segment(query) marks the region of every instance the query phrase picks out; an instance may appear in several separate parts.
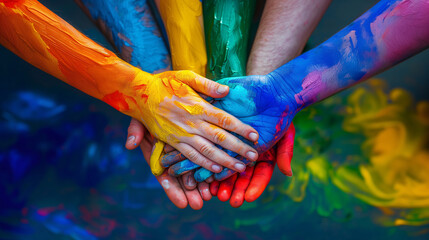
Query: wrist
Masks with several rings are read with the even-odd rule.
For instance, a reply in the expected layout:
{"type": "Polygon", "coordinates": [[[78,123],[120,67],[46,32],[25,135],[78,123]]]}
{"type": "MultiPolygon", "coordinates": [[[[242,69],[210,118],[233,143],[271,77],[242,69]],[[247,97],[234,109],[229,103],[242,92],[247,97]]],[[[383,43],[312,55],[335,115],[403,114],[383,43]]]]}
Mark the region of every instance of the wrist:
{"type": "Polygon", "coordinates": [[[149,96],[147,88],[148,88],[148,83],[153,82],[152,80],[154,76],[139,69],[130,66],[134,70],[131,75],[130,71],[128,76],[120,79],[113,79],[107,83],[108,87],[105,87],[100,91],[103,96],[101,100],[105,102],[119,111],[129,116],[139,119],[141,118],[141,111],[145,111],[144,109],[147,102],[149,96]]]}
{"type": "Polygon", "coordinates": [[[287,105],[287,109],[289,112],[298,110],[304,107],[305,105],[299,97],[300,90],[302,90],[301,85],[298,81],[294,79],[294,75],[292,72],[293,68],[289,69],[284,69],[281,71],[275,70],[268,74],[267,75],[268,79],[271,81],[278,96],[280,102],[285,106],[287,105]]]}

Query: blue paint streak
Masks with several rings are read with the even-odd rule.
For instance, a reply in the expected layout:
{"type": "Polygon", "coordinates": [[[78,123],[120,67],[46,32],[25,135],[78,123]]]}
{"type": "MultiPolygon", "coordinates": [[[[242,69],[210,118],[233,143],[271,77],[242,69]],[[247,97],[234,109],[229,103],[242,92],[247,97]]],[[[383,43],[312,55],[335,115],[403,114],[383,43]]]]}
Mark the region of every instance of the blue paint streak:
{"type": "Polygon", "coordinates": [[[114,44],[117,49],[121,54],[124,60],[128,61],[133,65],[140,68],[145,71],[152,73],[170,69],[171,63],[168,51],[157,24],[149,7],[146,0],[81,0],[83,4],[87,7],[93,19],[100,20],[105,23],[106,27],[111,31],[114,44]],[[126,48],[132,49],[131,58],[127,57],[126,48]]]}
{"type": "MultiPolygon", "coordinates": [[[[373,26],[376,19],[387,12],[391,12],[396,6],[405,0],[397,0],[393,1],[385,0],[380,2],[354,22],[314,49],[293,60],[267,75],[263,76],[252,76],[222,79],[219,83],[230,86],[230,94],[214,103],[215,106],[239,118],[242,122],[250,125],[256,129],[260,135],[256,148],[260,154],[272,147],[284,134],[292,121],[295,114],[305,107],[332,95],[360,81],[364,80],[410,56],[416,52],[406,53],[391,62],[381,58],[379,50],[380,39],[375,39],[373,32],[375,27],[379,27],[383,32],[387,26],[386,23],[378,23],[384,26],[373,26]],[[306,83],[306,78],[312,79],[306,83]]],[[[221,180],[233,174],[232,170],[224,169],[222,173],[216,174],[215,179],[221,180]]],[[[195,177],[208,176],[203,170],[199,170],[195,177]]],[[[421,50],[428,47],[421,44],[421,50]]],[[[248,142],[240,137],[243,141],[248,142]]]]}

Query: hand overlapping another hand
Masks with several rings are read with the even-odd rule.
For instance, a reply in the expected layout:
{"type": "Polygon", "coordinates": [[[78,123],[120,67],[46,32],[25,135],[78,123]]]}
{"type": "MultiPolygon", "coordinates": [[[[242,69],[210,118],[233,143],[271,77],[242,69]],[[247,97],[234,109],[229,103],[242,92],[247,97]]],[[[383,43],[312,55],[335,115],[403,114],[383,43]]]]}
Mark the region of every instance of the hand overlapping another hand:
{"type": "Polygon", "coordinates": [[[240,207],[245,201],[250,202],[255,201],[263,192],[267,186],[272,176],[276,163],[282,173],[288,176],[292,176],[291,164],[291,160],[293,156],[293,150],[295,131],[293,124],[291,124],[285,135],[277,144],[277,150],[273,148],[261,155],[255,165],[250,164],[243,173],[236,174],[222,181],[215,181],[210,184],[210,191],[213,196],[217,196],[220,201],[230,201],[231,206],[236,207],[240,207]]]}
{"type": "MultiPolygon", "coordinates": [[[[172,71],[153,75],[145,74],[140,78],[154,78],[150,80],[140,81],[139,76],[122,92],[118,91],[102,99],[119,110],[141,121],[156,138],[171,145],[197,164],[217,172],[221,171],[221,167],[213,162],[233,168],[240,172],[245,170],[236,167],[240,162],[214,146],[213,142],[227,149],[246,155],[251,152],[257,157],[256,151],[225,130],[233,131],[248,138],[257,137],[256,131],[250,127],[243,124],[236,118],[211,105],[200,97],[193,89],[209,97],[223,96],[228,93],[228,88],[200,76],[190,71],[172,71]]],[[[160,175],[163,171],[162,167],[152,168],[154,175],[160,175]]]]}
{"type": "MultiPolygon", "coordinates": [[[[258,131],[260,137],[255,146],[259,153],[263,153],[273,147],[276,142],[284,135],[291,122],[291,121],[297,110],[297,105],[292,90],[288,91],[284,89],[291,89],[281,78],[274,79],[272,74],[266,75],[256,75],[244,77],[228,78],[218,81],[221,83],[230,86],[230,92],[225,98],[219,99],[212,104],[228,112],[237,117],[241,121],[250,125],[258,131]]],[[[171,166],[169,172],[175,175],[183,174],[182,169],[196,169],[198,166],[186,160],[171,166]]],[[[164,166],[168,166],[180,159],[177,152],[173,152],[164,156],[163,161],[164,166]]],[[[215,180],[223,180],[235,173],[235,171],[229,169],[225,169],[220,173],[215,173],[215,180]]],[[[198,181],[202,181],[211,175],[209,171],[201,168],[196,171],[195,177],[198,181]]],[[[228,151],[231,156],[235,157],[246,163],[250,162],[243,157],[239,156],[235,153],[228,151]]]]}
{"type": "MultiPolygon", "coordinates": [[[[261,152],[271,148],[281,137],[285,133],[285,138],[280,143],[277,150],[272,149],[266,153],[260,156],[255,166],[248,167],[245,172],[229,178],[235,171],[230,170],[223,172],[219,180],[227,179],[219,182],[217,181],[211,183],[211,195],[217,195],[221,201],[225,201],[229,199],[232,206],[237,207],[241,206],[244,200],[249,202],[253,201],[259,197],[267,186],[273,172],[276,161],[276,152],[280,170],[285,174],[289,176],[291,175],[290,163],[293,151],[293,142],[295,131],[293,127],[288,128],[290,122],[295,113],[295,110],[291,110],[290,114],[282,114],[284,109],[295,109],[295,105],[290,96],[285,95],[277,96],[283,93],[275,89],[274,79],[269,75],[263,76],[253,76],[225,79],[220,82],[230,85],[230,93],[224,98],[216,100],[213,104],[218,107],[227,109],[240,120],[249,124],[260,131],[260,139],[257,144],[257,150],[261,152]],[[219,191],[216,191],[216,186],[218,186],[219,191]],[[269,97],[265,97],[268,93],[269,97]]],[[[179,196],[183,199],[183,193],[179,194],[177,192],[186,192],[193,188],[188,185],[185,179],[188,179],[188,175],[169,177],[170,181],[182,181],[183,185],[176,184],[174,190],[166,190],[167,194],[174,203],[178,206],[177,202],[178,197],[170,197],[174,195],[179,196]]],[[[127,141],[127,148],[133,148],[133,144],[139,145],[141,139],[142,125],[135,125],[131,124],[129,131],[129,136],[135,136],[135,139],[127,141]]],[[[184,159],[184,156],[177,151],[173,151],[165,156],[171,156],[170,164],[184,159]]],[[[205,182],[199,182],[198,188],[204,200],[208,198],[205,182]]],[[[192,200],[188,199],[192,208],[191,201],[196,202],[194,197],[192,200]]],[[[179,163],[179,167],[184,165],[179,163]]],[[[188,164],[194,164],[188,161],[188,164]]],[[[201,168],[199,171],[205,170],[201,168]]],[[[163,176],[167,176],[164,172],[163,176]]]]}

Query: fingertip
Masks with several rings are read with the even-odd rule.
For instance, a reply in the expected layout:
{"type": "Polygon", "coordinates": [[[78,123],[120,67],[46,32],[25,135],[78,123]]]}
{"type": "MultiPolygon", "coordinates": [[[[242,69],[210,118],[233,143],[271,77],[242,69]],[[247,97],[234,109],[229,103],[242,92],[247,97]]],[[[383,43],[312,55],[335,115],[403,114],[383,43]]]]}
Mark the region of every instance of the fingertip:
{"type": "Polygon", "coordinates": [[[188,202],[185,196],[184,199],[179,199],[175,201],[173,201],[173,204],[180,209],[184,209],[188,206],[188,202]]]}
{"type": "Polygon", "coordinates": [[[197,184],[193,176],[193,171],[187,173],[182,176],[182,180],[186,189],[188,190],[192,190],[196,188],[197,186],[197,184]]]}
{"type": "Polygon", "coordinates": [[[130,137],[129,135],[126,141],[125,146],[128,150],[133,150],[138,147],[138,144],[136,142],[136,137],[134,135],[130,135],[130,137]]]}
{"type": "Polygon", "coordinates": [[[284,170],[280,169],[281,172],[285,175],[289,177],[292,177],[293,175],[293,173],[291,169],[287,170],[284,170]]]}
{"type": "Polygon", "coordinates": [[[223,190],[219,190],[217,194],[218,199],[223,202],[225,202],[229,200],[230,196],[229,192],[225,189],[221,189],[223,190]]]}
{"type": "Polygon", "coordinates": [[[247,202],[252,202],[254,201],[259,197],[258,192],[256,189],[252,188],[251,188],[247,190],[244,196],[244,198],[246,201],[247,202]]]}
{"type": "Polygon", "coordinates": [[[167,195],[167,196],[175,206],[181,209],[183,209],[187,207],[188,203],[187,198],[179,182],[176,180],[172,178],[165,173],[164,174],[164,175],[157,177],[156,177],[159,182],[163,188],[167,195]]]}
{"type": "Polygon", "coordinates": [[[219,188],[219,183],[220,185],[219,181],[214,180],[210,185],[210,192],[212,196],[217,196],[217,195],[219,188]]]}
{"type": "Polygon", "coordinates": [[[216,92],[217,96],[215,97],[220,97],[218,98],[225,97],[227,94],[228,96],[229,91],[229,87],[225,85],[219,84],[217,84],[217,87],[216,92]]]}
{"type": "Polygon", "coordinates": [[[203,201],[202,198],[195,198],[195,197],[190,200],[189,201],[189,206],[194,210],[198,210],[202,209],[203,205],[203,201]]]}
{"type": "Polygon", "coordinates": [[[248,135],[248,139],[251,141],[256,142],[259,138],[259,134],[255,131],[252,130],[248,135]]]}
{"type": "Polygon", "coordinates": [[[244,200],[244,195],[241,191],[240,193],[233,194],[233,195],[230,200],[230,205],[235,208],[239,208],[243,204],[244,200]]]}
{"type": "Polygon", "coordinates": [[[204,201],[208,201],[211,200],[212,196],[209,189],[209,184],[205,182],[201,182],[203,183],[198,184],[198,189],[200,193],[202,198],[204,201]]]}

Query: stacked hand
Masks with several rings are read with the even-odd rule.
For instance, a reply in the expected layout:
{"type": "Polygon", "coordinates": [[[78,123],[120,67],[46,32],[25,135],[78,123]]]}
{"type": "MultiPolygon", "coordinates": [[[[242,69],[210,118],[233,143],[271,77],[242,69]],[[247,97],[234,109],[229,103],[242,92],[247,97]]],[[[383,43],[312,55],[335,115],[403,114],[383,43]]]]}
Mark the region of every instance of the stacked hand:
{"type": "MultiPolygon", "coordinates": [[[[295,131],[293,127],[286,131],[295,113],[296,105],[291,95],[283,93],[276,92],[274,87],[282,83],[275,84],[270,74],[263,76],[254,76],[224,79],[219,82],[230,85],[230,93],[225,97],[217,100],[212,104],[222,109],[226,109],[244,123],[248,123],[259,132],[260,136],[256,146],[259,153],[271,148],[286,133],[286,136],[277,150],[280,169],[287,175],[291,175],[290,160],[292,156],[293,140],[295,131]],[[290,114],[281,114],[285,109],[289,109],[290,114]],[[279,93],[281,97],[274,97],[279,93]]],[[[226,201],[232,196],[231,205],[237,207],[243,203],[244,199],[249,202],[254,200],[260,195],[267,185],[273,172],[275,161],[275,151],[271,150],[261,156],[254,167],[248,167],[245,172],[227,179],[221,182],[214,181],[211,186],[211,193],[218,196],[220,200],[226,201]],[[216,190],[218,185],[220,191],[216,190]]],[[[188,172],[177,180],[170,176],[168,180],[176,182],[174,188],[165,190],[172,201],[178,206],[187,199],[183,195],[196,187],[196,183],[191,176],[192,172],[188,172]],[[176,183],[183,182],[182,186],[176,183]]],[[[133,120],[128,133],[130,137],[127,142],[127,149],[135,148],[143,139],[144,126],[133,120]]],[[[197,185],[204,200],[211,198],[208,191],[208,186],[204,181],[197,185]]],[[[222,180],[232,175],[235,171],[225,170],[215,176],[222,180]]],[[[177,161],[183,160],[183,156],[175,150],[168,155],[175,157],[177,161]]],[[[150,144],[145,144],[141,146],[143,152],[149,152],[152,148],[150,144]]],[[[188,200],[191,206],[199,206],[194,202],[202,202],[189,199],[188,195],[188,200]]],[[[170,147],[166,147],[165,152],[174,150],[170,147]]],[[[240,155],[238,159],[245,161],[240,155]]],[[[248,141],[241,137],[242,141],[248,141]]]]}

